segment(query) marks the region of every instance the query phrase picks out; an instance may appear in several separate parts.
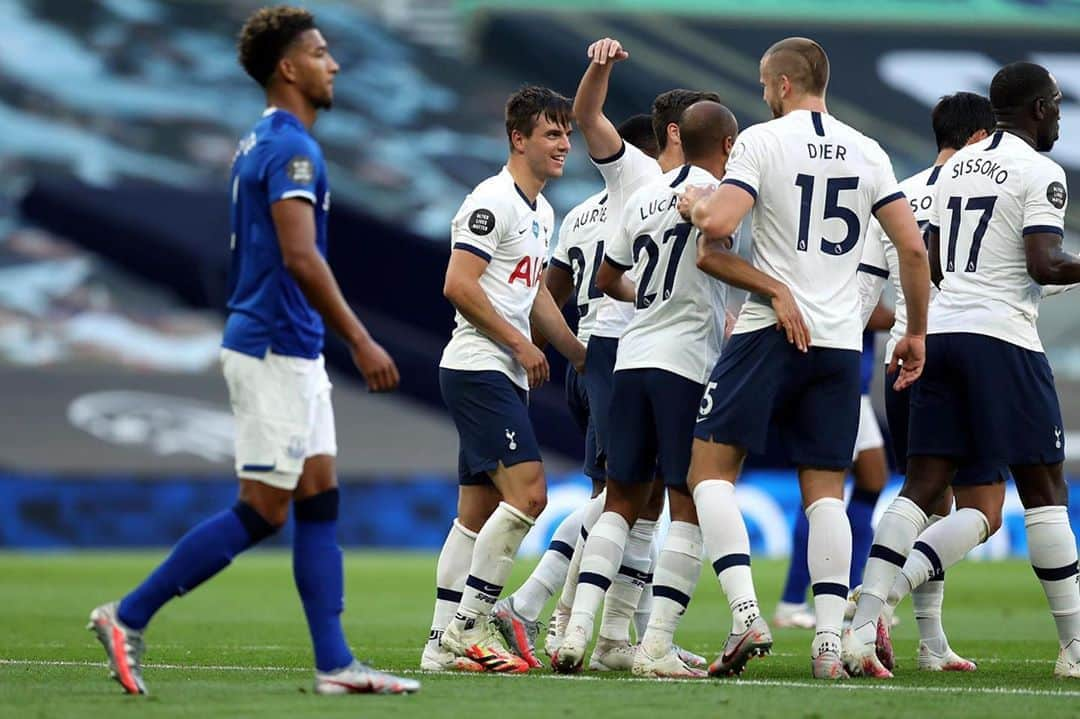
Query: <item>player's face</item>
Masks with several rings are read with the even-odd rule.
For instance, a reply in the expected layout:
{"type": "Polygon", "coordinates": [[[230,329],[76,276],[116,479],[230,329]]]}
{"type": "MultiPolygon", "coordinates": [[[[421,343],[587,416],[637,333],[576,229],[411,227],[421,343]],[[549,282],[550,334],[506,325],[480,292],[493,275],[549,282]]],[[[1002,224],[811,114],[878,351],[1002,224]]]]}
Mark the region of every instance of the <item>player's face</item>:
{"type": "Polygon", "coordinates": [[[340,68],[329,52],[325,39],[316,28],[305,32],[298,37],[290,51],[288,56],[295,69],[297,86],[316,109],[329,109],[333,101],[333,86],[334,78],[340,68]]]}
{"type": "Polygon", "coordinates": [[[524,139],[524,156],[531,170],[538,179],[545,180],[562,176],[566,158],[570,150],[570,140],[571,128],[551,121],[542,115],[538,118],[531,135],[524,139]]]}
{"type": "Polygon", "coordinates": [[[767,59],[762,59],[760,67],[760,82],[763,88],[763,98],[775,118],[783,117],[782,94],[782,86],[783,78],[775,75],[767,70],[767,59]]]}
{"type": "Polygon", "coordinates": [[[1060,110],[1062,95],[1055,80],[1051,79],[1049,95],[1042,99],[1044,115],[1038,127],[1038,136],[1036,140],[1037,150],[1044,152],[1051,150],[1059,136],[1060,128],[1060,110]]]}

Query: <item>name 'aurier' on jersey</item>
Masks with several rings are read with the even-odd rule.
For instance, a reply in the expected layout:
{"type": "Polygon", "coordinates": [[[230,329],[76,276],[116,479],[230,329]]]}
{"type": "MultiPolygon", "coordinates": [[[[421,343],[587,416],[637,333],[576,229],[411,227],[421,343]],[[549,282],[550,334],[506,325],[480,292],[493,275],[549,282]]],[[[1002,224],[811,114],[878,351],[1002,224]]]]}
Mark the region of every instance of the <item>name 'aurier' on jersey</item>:
{"type": "MultiPolygon", "coordinates": [[[[858,269],[865,235],[872,212],[902,197],[888,157],[877,143],[828,114],[798,109],[782,117],[747,128],[737,137],[722,182],[739,186],[757,199],[752,212],[752,262],[755,267],[788,285],[809,328],[813,346],[861,351],[862,339],[858,269]]],[[[740,334],[776,325],[776,316],[768,299],[751,294],[743,305],[733,333],[740,334]]]]}
{"type": "Polygon", "coordinates": [[[704,385],[719,356],[725,315],[726,285],[699,270],[696,266],[698,231],[677,212],[678,198],[688,185],[717,185],[718,179],[702,168],[684,165],[653,180],[633,194],[626,203],[621,231],[613,237],[606,251],[606,258],[612,265],[628,271],[633,269],[637,287],[634,315],[619,342],[615,370],[656,368],[665,370],[704,385]]]}
{"type": "Polygon", "coordinates": [[[610,209],[607,191],[602,191],[591,196],[568,212],[562,222],[551,264],[568,272],[572,277],[578,315],[577,339],[583,344],[587,344],[597,317],[600,300],[605,295],[596,287],[596,276],[604,256],[606,230],[609,226],[608,219],[610,209]]]}
{"type": "Polygon", "coordinates": [[[271,107],[238,146],[231,172],[231,261],[228,284],[228,315],[222,344],[226,348],[260,358],[269,350],[277,354],[314,359],[321,353],[324,337],[324,323],[285,268],[270,208],[277,201],[298,198],[311,202],[314,207],[317,249],[325,258],[327,251],[327,221],[330,199],[325,163],[319,146],[298,118],[286,111],[271,107]]]}
{"type": "MultiPolygon", "coordinates": [[[[553,209],[541,194],[533,204],[518,186],[505,166],[500,173],[482,182],[468,195],[451,223],[451,250],[464,250],[485,259],[488,263],[479,279],[479,283],[496,312],[526,337],[530,336],[530,315],[533,302],[539,289],[554,221],[553,209]]],[[[441,357],[440,367],[456,370],[475,371],[491,370],[501,372],[523,389],[528,389],[527,374],[508,349],[488,337],[470,323],[460,312],[455,312],[455,329],[441,357]]]]}

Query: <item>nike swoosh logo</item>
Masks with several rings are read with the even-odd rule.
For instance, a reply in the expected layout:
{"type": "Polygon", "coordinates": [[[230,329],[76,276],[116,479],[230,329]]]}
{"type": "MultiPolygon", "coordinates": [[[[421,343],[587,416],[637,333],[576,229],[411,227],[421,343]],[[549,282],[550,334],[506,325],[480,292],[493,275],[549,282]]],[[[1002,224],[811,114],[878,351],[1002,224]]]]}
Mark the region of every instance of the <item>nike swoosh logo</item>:
{"type": "Polygon", "coordinates": [[[708,419],[708,416],[703,416],[705,417],[700,417],[696,418],[695,423],[699,423],[708,419]]]}

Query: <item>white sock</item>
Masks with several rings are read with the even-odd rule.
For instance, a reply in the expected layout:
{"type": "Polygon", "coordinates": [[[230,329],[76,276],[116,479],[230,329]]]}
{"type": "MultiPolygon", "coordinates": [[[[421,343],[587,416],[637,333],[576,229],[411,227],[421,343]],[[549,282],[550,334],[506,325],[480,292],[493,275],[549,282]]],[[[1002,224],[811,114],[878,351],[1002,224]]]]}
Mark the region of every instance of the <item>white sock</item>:
{"type": "Polygon", "coordinates": [[[1043,587],[1058,631],[1060,646],[1064,648],[1074,641],[1080,639],[1080,587],[1077,580],[1078,569],[1076,539],[1070,527],[1067,508],[1063,506],[1045,506],[1026,510],[1024,514],[1030,558],[1033,568],[1043,587]]]}
{"type": "Polygon", "coordinates": [[[593,631],[595,615],[621,563],[630,528],[625,519],[616,512],[604,512],[596,522],[585,543],[578,580],[578,585],[567,634],[580,632],[591,638],[593,631]]]}
{"type": "Polygon", "coordinates": [[[454,618],[464,623],[482,616],[487,616],[500,595],[512,569],[514,559],[521,542],[536,520],[505,502],[500,502],[477,535],[472,559],[461,602],[454,618]]]}
{"type": "Polygon", "coordinates": [[[912,604],[921,642],[925,644],[935,654],[942,655],[948,650],[949,646],[941,621],[941,611],[944,593],[944,573],[927,581],[912,593],[912,604]]]}
{"type": "Polygon", "coordinates": [[[750,566],[749,539],[743,518],[735,500],[735,486],[726,480],[704,480],[694,488],[693,496],[698,515],[706,552],[726,596],[732,612],[732,634],[743,633],[760,614],[750,566]]]}
{"type": "Polygon", "coordinates": [[[580,534],[582,519],[586,505],[582,505],[563,520],[557,528],[548,548],[529,577],[511,597],[514,611],[528,621],[538,621],[547,601],[564,585],[577,538],[580,534]]]}
{"type": "MultiPolygon", "coordinates": [[[[974,508],[962,508],[939,521],[929,525],[918,537],[901,571],[904,581],[894,583],[893,591],[906,585],[913,590],[962,560],[969,551],[986,540],[989,535],[989,521],[982,512],[974,508]]],[[[906,592],[901,592],[901,600],[906,592]]],[[[890,604],[893,599],[890,592],[890,604]]]]}
{"type": "Polygon", "coordinates": [[[572,607],[575,599],[581,562],[584,554],[584,545],[590,532],[601,514],[606,500],[606,489],[585,505],[580,532],[574,545],[574,551],[568,569],[558,604],[568,610],[572,607]]]}
{"type": "Polygon", "coordinates": [[[455,518],[439,556],[436,571],[436,600],[428,643],[437,648],[443,631],[454,616],[462,597],[462,593],[471,562],[477,534],[466,528],[455,518]]]}
{"type": "MultiPolygon", "coordinates": [[[[886,601],[887,609],[895,610],[896,606],[910,593],[914,593],[919,591],[920,587],[912,587],[909,583],[902,569],[897,575],[886,601]]],[[[933,514],[928,516],[923,532],[937,522],[945,518],[943,515],[933,514]]]]}
{"type": "Polygon", "coordinates": [[[640,642],[644,636],[651,613],[653,603],[652,582],[660,551],[660,544],[658,536],[658,532],[654,532],[650,547],[649,583],[644,588],[639,599],[638,606],[634,614],[634,625],[637,642],[640,642]]]}
{"type": "Polygon", "coordinates": [[[650,549],[657,522],[654,520],[638,519],[632,526],[625,546],[622,561],[612,584],[606,593],[599,634],[600,638],[615,642],[629,641],[630,624],[645,586],[651,583],[652,577],[650,573],[651,557],[650,549]]]}
{"type": "Polygon", "coordinates": [[[702,534],[699,526],[686,522],[676,521],[671,524],[654,573],[653,600],[653,610],[646,630],[640,643],[647,655],[657,659],[664,656],[673,648],[673,636],[690,600],[701,571],[702,555],[702,534]]]}
{"type": "Polygon", "coordinates": [[[912,501],[899,495],[891,504],[880,520],[865,569],[862,588],[855,614],[851,625],[859,642],[866,644],[873,642],[876,636],[876,624],[885,600],[918,535],[926,525],[927,515],[912,501]]]}
{"type": "Polygon", "coordinates": [[[807,554],[816,621],[816,632],[811,651],[815,657],[824,651],[838,651],[840,647],[840,638],[847,601],[852,548],[852,535],[843,500],[836,498],[822,498],[812,503],[805,511],[809,526],[807,554]]]}

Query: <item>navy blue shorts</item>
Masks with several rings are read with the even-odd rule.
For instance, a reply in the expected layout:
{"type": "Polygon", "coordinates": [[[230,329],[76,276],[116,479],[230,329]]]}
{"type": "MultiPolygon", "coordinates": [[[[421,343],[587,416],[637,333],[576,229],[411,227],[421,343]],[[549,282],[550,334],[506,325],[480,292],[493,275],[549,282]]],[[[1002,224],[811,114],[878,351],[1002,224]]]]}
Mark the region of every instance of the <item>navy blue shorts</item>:
{"type": "MultiPolygon", "coordinates": [[[[910,402],[911,387],[898,392],[893,387],[899,372],[886,372],[885,393],[886,414],[892,441],[892,447],[898,472],[902,474],[906,473],[908,442],[910,402]]],[[[958,468],[952,484],[959,487],[988,485],[1003,481],[1007,478],[1008,469],[1004,465],[982,462],[962,463],[958,468]]]]}
{"type": "Polygon", "coordinates": [[[541,456],[528,413],[527,392],[516,385],[503,373],[496,371],[468,371],[439,368],[440,391],[459,433],[459,483],[463,485],[477,485],[492,484],[488,473],[495,470],[500,463],[507,467],[528,461],[541,461],[541,456]]]}
{"type": "Polygon", "coordinates": [[[926,343],[926,368],[911,392],[908,456],[919,455],[954,457],[962,462],[975,461],[1007,465],[1043,464],[1053,465],[1064,461],[1064,431],[1051,369],[1045,355],[989,336],[967,333],[929,334],[926,343]]]}
{"type": "Polygon", "coordinates": [[[808,353],[802,353],[787,341],[785,333],[770,327],[732,336],[710,377],[693,434],[698,439],[742,447],[754,454],[764,454],[771,427],[776,428],[791,462],[798,466],[842,470],[851,465],[858,428],[860,407],[860,351],[811,347],[808,353]]]}
{"type": "Polygon", "coordinates": [[[611,480],[625,484],[651,482],[658,469],[667,486],[685,487],[689,468],[695,418],[704,388],[701,384],[667,371],[658,369],[630,369],[615,372],[613,382],[614,397],[610,412],[610,427],[611,431],[608,475],[611,480]]]}
{"type": "Polygon", "coordinates": [[[586,476],[595,481],[602,481],[604,477],[603,467],[599,462],[598,450],[595,429],[591,415],[590,407],[583,377],[576,371],[572,365],[568,365],[565,380],[565,388],[567,403],[571,414],[585,438],[585,454],[583,471],[586,476]]]}
{"type": "Polygon", "coordinates": [[[606,467],[606,458],[610,455],[608,445],[610,436],[609,427],[610,410],[612,401],[612,382],[619,339],[595,336],[590,337],[587,347],[584,382],[589,404],[595,437],[598,467],[606,467]]]}

